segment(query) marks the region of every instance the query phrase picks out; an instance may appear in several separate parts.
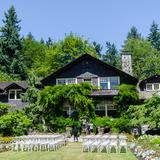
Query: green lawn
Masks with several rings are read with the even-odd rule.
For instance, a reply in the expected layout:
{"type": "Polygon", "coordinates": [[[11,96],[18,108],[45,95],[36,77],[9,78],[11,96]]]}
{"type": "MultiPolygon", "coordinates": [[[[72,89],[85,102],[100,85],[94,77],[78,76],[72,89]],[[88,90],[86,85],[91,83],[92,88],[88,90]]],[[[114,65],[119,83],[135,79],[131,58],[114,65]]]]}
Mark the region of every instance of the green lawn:
{"type": "Polygon", "coordinates": [[[41,152],[10,152],[12,151],[0,153],[0,160],[137,160],[131,152],[127,153],[117,153],[119,154],[113,153],[108,154],[106,153],[83,153],[81,150],[81,143],[69,143],[68,145],[56,151],[48,152],[47,151],[41,152]]]}

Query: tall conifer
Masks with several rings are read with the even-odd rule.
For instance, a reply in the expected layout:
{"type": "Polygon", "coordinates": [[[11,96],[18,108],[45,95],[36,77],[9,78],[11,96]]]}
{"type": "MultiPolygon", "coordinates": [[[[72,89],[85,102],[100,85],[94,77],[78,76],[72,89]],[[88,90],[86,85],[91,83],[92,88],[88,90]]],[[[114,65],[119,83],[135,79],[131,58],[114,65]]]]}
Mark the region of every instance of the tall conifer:
{"type": "Polygon", "coordinates": [[[148,38],[149,42],[150,41],[152,45],[155,49],[160,50],[160,32],[158,27],[158,23],[157,25],[153,20],[152,26],[151,24],[150,32],[148,38]]]}
{"type": "Polygon", "coordinates": [[[5,17],[5,19],[3,19],[4,27],[3,25],[0,29],[0,62],[2,71],[3,71],[16,77],[24,79],[26,75],[25,68],[23,61],[23,58],[20,52],[21,52],[22,46],[22,39],[20,36],[20,29],[21,29],[19,25],[20,20],[18,19],[14,6],[11,6],[7,13],[4,13],[5,17]]]}

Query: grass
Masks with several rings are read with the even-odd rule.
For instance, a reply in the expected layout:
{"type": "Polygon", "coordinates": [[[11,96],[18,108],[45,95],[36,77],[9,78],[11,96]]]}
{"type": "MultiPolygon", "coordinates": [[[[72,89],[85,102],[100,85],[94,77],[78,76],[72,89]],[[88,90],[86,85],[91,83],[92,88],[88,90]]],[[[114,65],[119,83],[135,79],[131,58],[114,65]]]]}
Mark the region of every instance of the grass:
{"type": "Polygon", "coordinates": [[[50,152],[45,151],[43,152],[13,152],[11,151],[0,153],[0,160],[136,160],[135,156],[130,152],[126,153],[109,153],[111,154],[103,153],[92,153],[82,152],[81,149],[81,143],[69,143],[68,145],[56,151],[50,152]]]}

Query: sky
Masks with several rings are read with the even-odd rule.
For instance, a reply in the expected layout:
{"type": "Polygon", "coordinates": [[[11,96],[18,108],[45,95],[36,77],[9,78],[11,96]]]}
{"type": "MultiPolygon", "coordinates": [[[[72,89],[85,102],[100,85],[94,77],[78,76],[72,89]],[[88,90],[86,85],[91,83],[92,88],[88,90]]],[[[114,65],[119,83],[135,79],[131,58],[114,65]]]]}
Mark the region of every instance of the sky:
{"type": "Polygon", "coordinates": [[[99,42],[105,49],[105,42],[108,41],[115,44],[119,50],[120,49],[130,29],[133,25],[137,27],[138,31],[145,37],[148,35],[151,24],[153,20],[160,25],[160,0],[0,0],[0,26],[3,26],[2,20],[4,17],[4,13],[8,10],[11,5],[14,5],[19,19],[21,19],[21,35],[26,36],[30,31],[36,39],[40,41],[41,37],[45,40],[49,37],[56,41],[63,39],[65,35],[72,32],[87,39],[90,43],[94,41],[99,42]]]}

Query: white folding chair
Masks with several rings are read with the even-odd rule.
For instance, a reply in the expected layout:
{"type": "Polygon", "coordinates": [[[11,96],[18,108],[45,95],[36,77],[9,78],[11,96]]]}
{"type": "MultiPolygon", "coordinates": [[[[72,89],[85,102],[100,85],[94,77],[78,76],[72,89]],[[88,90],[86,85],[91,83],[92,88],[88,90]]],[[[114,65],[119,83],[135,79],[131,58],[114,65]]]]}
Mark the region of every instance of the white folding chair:
{"type": "Polygon", "coordinates": [[[116,135],[111,135],[110,138],[110,142],[108,146],[108,152],[111,153],[114,148],[117,154],[118,151],[118,136],[116,135]]]}
{"type": "Polygon", "coordinates": [[[119,152],[121,152],[123,148],[124,150],[125,148],[125,152],[127,152],[127,137],[124,135],[119,135],[119,152]]]}

